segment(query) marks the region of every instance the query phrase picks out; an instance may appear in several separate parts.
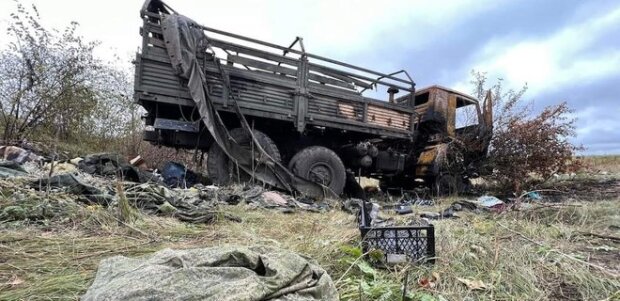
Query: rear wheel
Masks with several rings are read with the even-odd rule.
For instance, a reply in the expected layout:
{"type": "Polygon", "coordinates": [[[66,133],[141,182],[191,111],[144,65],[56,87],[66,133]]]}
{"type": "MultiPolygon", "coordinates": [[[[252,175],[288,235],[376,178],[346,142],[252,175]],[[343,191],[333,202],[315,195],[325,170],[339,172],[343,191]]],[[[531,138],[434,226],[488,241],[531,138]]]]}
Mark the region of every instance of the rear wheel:
{"type": "Polygon", "coordinates": [[[328,148],[320,146],[312,146],[306,148],[295,154],[289,163],[289,169],[296,175],[307,180],[321,184],[330,188],[335,194],[340,195],[343,191],[346,180],[346,174],[344,165],[338,155],[328,148]]]}
{"type": "MultiPolygon", "coordinates": [[[[234,166],[224,151],[215,143],[209,148],[207,159],[207,171],[214,184],[219,185],[228,185],[237,181],[246,182],[250,180],[251,176],[234,166]]],[[[257,130],[252,131],[258,142],[269,156],[277,161],[281,161],[280,153],[273,140],[264,133],[257,130]]],[[[228,132],[230,136],[241,146],[249,150],[252,150],[252,139],[248,132],[242,128],[236,128],[228,132]]]]}

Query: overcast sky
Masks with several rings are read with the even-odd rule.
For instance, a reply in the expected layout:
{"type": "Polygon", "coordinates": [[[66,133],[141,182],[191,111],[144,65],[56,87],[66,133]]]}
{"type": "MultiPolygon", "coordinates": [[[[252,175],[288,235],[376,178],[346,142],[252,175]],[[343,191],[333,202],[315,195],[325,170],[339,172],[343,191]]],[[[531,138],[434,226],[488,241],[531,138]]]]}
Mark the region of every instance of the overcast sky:
{"type": "MultiPolygon", "coordinates": [[[[400,0],[338,1],[321,0],[303,1],[259,1],[243,0],[209,1],[167,0],[171,7],[205,25],[285,45],[290,44],[295,36],[303,36],[307,51],[382,71],[389,72],[404,68],[410,72],[420,88],[433,84],[439,84],[471,93],[471,70],[487,72],[490,79],[503,78],[507,86],[517,89],[527,83],[529,89],[525,97],[534,101],[536,109],[565,100],[575,109],[578,120],[578,136],[575,142],[584,144],[590,154],[620,154],[620,1],[536,0],[502,1],[478,0],[448,1],[439,0],[427,1],[400,0]]],[[[64,0],[20,0],[25,4],[36,3],[45,25],[62,28],[73,19],[81,24],[80,33],[90,39],[102,41],[100,55],[108,59],[115,53],[126,59],[123,63],[127,64],[140,45],[139,29],[140,24],[139,11],[143,1],[137,0],[76,1],[64,0]]],[[[14,0],[0,0],[0,47],[6,43],[5,28],[10,14],[15,8],[14,0]]]]}

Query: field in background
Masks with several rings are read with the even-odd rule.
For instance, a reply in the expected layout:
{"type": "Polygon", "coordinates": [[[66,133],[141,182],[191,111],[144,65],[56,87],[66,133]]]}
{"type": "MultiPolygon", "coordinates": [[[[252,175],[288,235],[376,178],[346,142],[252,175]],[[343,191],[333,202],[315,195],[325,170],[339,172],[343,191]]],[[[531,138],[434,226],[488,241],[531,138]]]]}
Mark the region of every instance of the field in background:
{"type": "Polygon", "coordinates": [[[603,155],[601,156],[587,156],[583,158],[584,164],[585,162],[585,167],[595,172],[599,172],[616,173],[620,174],[620,155],[603,155]]]}
{"type": "MultiPolygon", "coordinates": [[[[298,212],[287,214],[272,210],[250,210],[244,206],[226,206],[220,209],[243,218],[241,223],[222,220],[212,225],[194,225],[181,223],[171,218],[143,216],[135,223],[122,225],[114,217],[116,213],[100,207],[86,207],[55,223],[3,225],[0,241],[0,300],[76,300],[89,287],[100,259],[115,255],[138,256],[166,248],[193,248],[228,244],[245,245],[258,244],[276,246],[302,253],[316,260],[328,271],[335,282],[343,300],[400,300],[403,277],[409,271],[409,290],[414,300],[571,300],[618,300],[620,296],[619,242],[604,237],[620,235],[620,201],[616,199],[585,204],[576,203],[535,207],[528,210],[502,213],[465,213],[458,219],[436,221],[438,259],[435,265],[402,266],[387,270],[369,268],[361,260],[355,261],[360,240],[354,216],[339,210],[323,213],[298,212]]],[[[437,211],[449,205],[452,200],[443,200],[435,207],[415,207],[416,211],[437,211]]],[[[415,215],[394,217],[404,223],[415,219],[415,215]]]]}

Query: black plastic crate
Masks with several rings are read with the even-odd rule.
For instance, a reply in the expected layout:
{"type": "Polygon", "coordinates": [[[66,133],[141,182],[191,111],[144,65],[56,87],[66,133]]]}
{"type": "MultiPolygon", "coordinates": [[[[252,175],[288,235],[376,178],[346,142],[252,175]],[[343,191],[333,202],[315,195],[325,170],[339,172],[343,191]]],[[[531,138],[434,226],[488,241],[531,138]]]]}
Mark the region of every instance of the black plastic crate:
{"type": "MultiPolygon", "coordinates": [[[[371,218],[367,208],[368,204],[365,200],[362,200],[360,208],[360,228],[362,239],[362,248],[365,254],[375,250],[381,251],[382,257],[379,264],[390,264],[408,262],[422,262],[435,263],[435,235],[433,225],[423,226],[403,226],[381,227],[371,227],[371,218]]],[[[373,256],[368,256],[374,259],[380,259],[373,256]]]]}
{"type": "Polygon", "coordinates": [[[360,227],[362,238],[362,246],[364,253],[374,250],[379,250],[383,255],[382,264],[390,264],[406,262],[424,262],[435,263],[435,243],[434,228],[432,224],[428,226],[419,226],[377,227],[373,228],[364,226],[360,227]]]}

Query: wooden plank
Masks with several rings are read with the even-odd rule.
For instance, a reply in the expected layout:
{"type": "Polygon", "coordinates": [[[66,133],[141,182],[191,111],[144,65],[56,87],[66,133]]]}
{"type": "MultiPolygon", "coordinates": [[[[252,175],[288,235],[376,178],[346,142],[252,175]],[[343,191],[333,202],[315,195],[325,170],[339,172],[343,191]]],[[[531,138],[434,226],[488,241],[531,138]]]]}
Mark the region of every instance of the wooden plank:
{"type": "Polygon", "coordinates": [[[162,25],[146,22],[144,26],[145,26],[144,28],[145,32],[149,33],[160,34],[160,35],[163,34],[161,26],[162,25]]]}
{"type": "Polygon", "coordinates": [[[316,81],[323,84],[327,84],[351,90],[355,90],[355,86],[351,84],[335,79],[312,73],[309,73],[309,79],[312,80],[316,81]]]}
{"type": "Polygon", "coordinates": [[[410,87],[405,87],[398,84],[395,84],[375,79],[360,75],[345,71],[339,70],[332,68],[312,63],[310,63],[310,66],[316,69],[319,69],[334,72],[339,74],[348,76],[356,78],[361,80],[365,80],[373,82],[376,82],[386,86],[392,86],[402,90],[404,90],[412,92],[414,90],[410,87]]]}
{"type": "Polygon", "coordinates": [[[157,39],[158,38],[148,37],[148,44],[162,48],[166,48],[163,40],[157,39]]]}
{"type": "Polygon", "coordinates": [[[245,54],[257,57],[264,59],[287,64],[293,66],[299,66],[299,60],[265,51],[260,50],[228,42],[223,41],[216,39],[210,38],[208,41],[212,46],[245,54]]]}
{"type": "Polygon", "coordinates": [[[190,99],[178,97],[173,97],[161,94],[159,94],[155,91],[147,91],[150,92],[148,95],[144,95],[140,90],[136,90],[138,94],[139,99],[144,101],[148,101],[178,105],[191,107],[195,106],[194,101],[190,99]]]}
{"type": "Polygon", "coordinates": [[[323,95],[331,97],[361,102],[363,102],[363,99],[360,93],[354,90],[343,89],[325,85],[323,85],[313,82],[309,82],[309,85],[308,85],[310,93],[315,94],[323,95]]]}
{"type": "Polygon", "coordinates": [[[401,112],[405,112],[412,113],[416,111],[416,109],[408,106],[406,106],[390,103],[389,102],[375,99],[366,97],[364,97],[364,100],[368,102],[369,104],[378,106],[394,110],[401,112]]]}
{"type": "Polygon", "coordinates": [[[160,15],[158,14],[146,11],[144,11],[143,14],[151,18],[160,19],[160,15]]]}
{"type": "MultiPolygon", "coordinates": [[[[293,89],[296,87],[295,80],[288,78],[275,76],[271,74],[265,74],[257,72],[242,69],[226,65],[222,65],[222,68],[228,72],[231,76],[236,77],[240,79],[253,80],[274,85],[293,89]]],[[[212,74],[219,74],[219,70],[215,67],[207,66],[205,71],[212,74]]]]}
{"type": "Polygon", "coordinates": [[[318,65],[311,64],[310,69],[312,71],[316,71],[335,78],[339,79],[348,83],[352,83],[358,86],[365,88],[370,88],[373,86],[370,84],[346,75],[344,74],[339,73],[339,70],[334,69],[330,69],[330,68],[318,65]]]}
{"type": "Polygon", "coordinates": [[[227,60],[231,62],[236,63],[243,65],[261,69],[272,72],[281,73],[293,76],[297,76],[297,71],[294,69],[280,66],[252,59],[234,55],[228,55],[227,60]]]}
{"type": "Polygon", "coordinates": [[[363,132],[384,135],[395,137],[408,137],[412,134],[410,131],[398,128],[392,128],[375,124],[365,123],[358,121],[342,118],[338,118],[327,116],[313,114],[308,124],[317,124],[326,126],[332,128],[340,128],[358,132],[363,132]]]}

